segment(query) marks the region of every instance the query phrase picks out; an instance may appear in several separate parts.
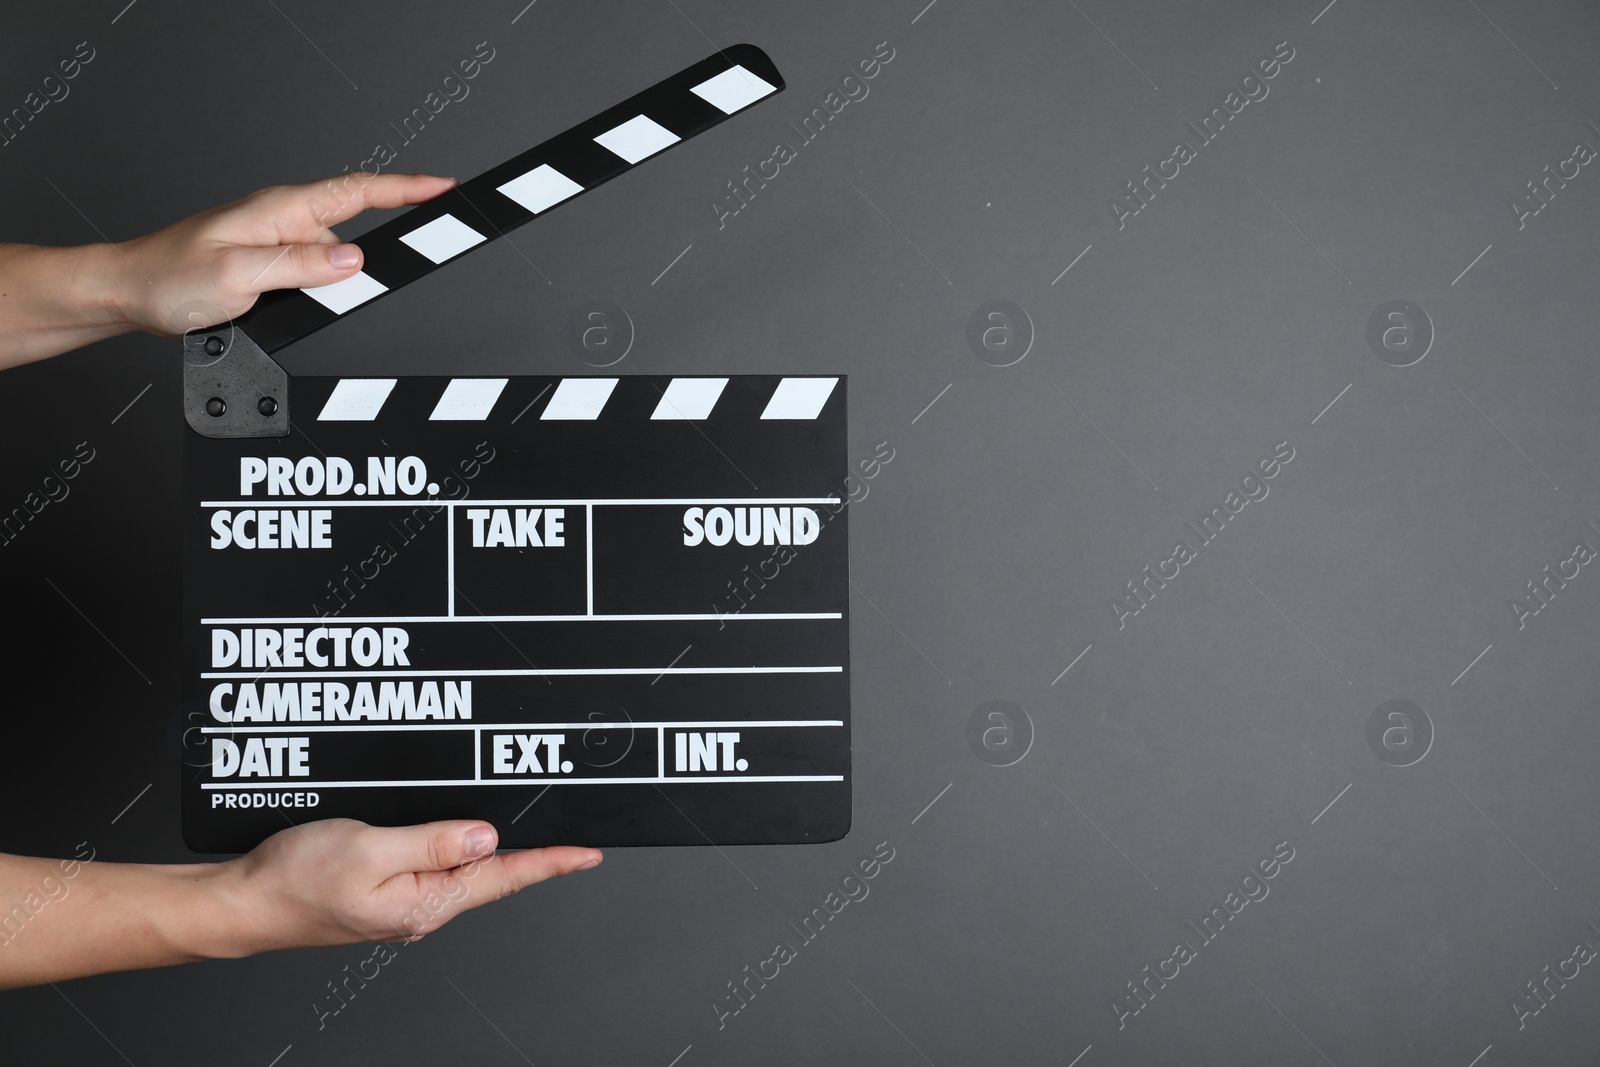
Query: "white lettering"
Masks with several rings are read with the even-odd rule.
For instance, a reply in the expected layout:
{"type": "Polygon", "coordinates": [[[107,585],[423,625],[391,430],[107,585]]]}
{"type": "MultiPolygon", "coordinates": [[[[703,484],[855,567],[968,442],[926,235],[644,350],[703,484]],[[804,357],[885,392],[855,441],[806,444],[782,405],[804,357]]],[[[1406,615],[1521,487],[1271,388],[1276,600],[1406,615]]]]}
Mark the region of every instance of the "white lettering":
{"type": "Polygon", "coordinates": [[[714,507],[708,510],[698,507],[687,509],[683,516],[684,545],[692,547],[704,543],[721,547],[735,541],[741,545],[806,545],[815,541],[821,529],[817,513],[810,507],[742,507],[714,507]]]}
{"type": "Polygon", "coordinates": [[[220,550],[234,545],[244,550],[306,548],[315,549],[332,548],[331,527],[332,510],[262,510],[246,509],[235,513],[229,510],[219,510],[212,515],[210,548],[220,550]]]}

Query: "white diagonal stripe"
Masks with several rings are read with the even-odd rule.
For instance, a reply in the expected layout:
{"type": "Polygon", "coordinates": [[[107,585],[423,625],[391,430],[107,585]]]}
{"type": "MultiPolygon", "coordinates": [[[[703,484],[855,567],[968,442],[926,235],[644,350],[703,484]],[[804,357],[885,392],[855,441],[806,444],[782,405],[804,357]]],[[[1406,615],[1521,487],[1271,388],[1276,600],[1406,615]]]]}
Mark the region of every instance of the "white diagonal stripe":
{"type": "Polygon", "coordinates": [[[337,314],[343,314],[387,291],[388,287],[365,273],[359,271],[351,277],[325,286],[301,289],[301,291],[337,314]]]}
{"type": "Polygon", "coordinates": [[[596,420],[617,383],[618,378],[568,378],[561,381],[541,415],[541,420],[596,420]]]}
{"type": "Polygon", "coordinates": [[[531,212],[537,214],[583,190],[583,187],[546,163],[516,178],[497,187],[498,191],[531,212]]]}
{"type": "Polygon", "coordinates": [[[760,417],[764,420],[779,419],[793,419],[804,420],[815,419],[830,396],[838,380],[837,376],[814,378],[783,378],[760,417]]]}
{"type": "Polygon", "coordinates": [[[429,417],[430,421],[485,421],[508,381],[506,378],[465,379],[459,378],[450,381],[429,417]]]}
{"type": "Polygon", "coordinates": [[[740,65],[735,66],[692,88],[692,92],[725,113],[730,115],[775,91],[775,87],[740,65]]]}
{"type": "Polygon", "coordinates": [[[486,240],[484,235],[447,213],[432,221],[402,236],[401,241],[437,265],[486,240]]]}
{"type": "Polygon", "coordinates": [[[595,137],[594,141],[621,157],[631,164],[635,164],[677,142],[679,137],[644,115],[639,115],[595,137]]]}
{"type": "Polygon", "coordinates": [[[341,379],[333,390],[318,416],[318,421],[373,421],[396,383],[396,379],[384,379],[341,379]]]}
{"type": "Polygon", "coordinates": [[[725,377],[715,378],[674,378],[664,392],[652,416],[652,420],[702,420],[708,417],[724,389],[729,379],[725,377]]]}

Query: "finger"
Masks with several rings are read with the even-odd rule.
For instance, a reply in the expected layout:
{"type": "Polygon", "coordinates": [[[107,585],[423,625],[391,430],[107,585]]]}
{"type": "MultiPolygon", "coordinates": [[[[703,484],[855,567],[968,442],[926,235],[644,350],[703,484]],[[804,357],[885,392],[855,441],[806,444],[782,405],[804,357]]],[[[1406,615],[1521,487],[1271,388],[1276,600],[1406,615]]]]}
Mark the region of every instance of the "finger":
{"type": "Polygon", "coordinates": [[[589,869],[602,863],[603,854],[599,849],[568,846],[554,846],[510,852],[494,857],[494,870],[489,873],[495,876],[502,896],[551,878],[589,869]]]}
{"type": "Polygon", "coordinates": [[[497,841],[497,834],[492,826],[482,821],[448,820],[406,827],[368,827],[362,833],[361,845],[363,853],[380,880],[400,873],[445,871],[491,855],[497,841]]]}
{"type": "Polygon", "coordinates": [[[317,287],[345,279],[356,273],[364,261],[360,249],[352,244],[293,244],[276,247],[236,247],[229,250],[224,275],[229,285],[239,291],[253,294],[276,289],[317,287]]]}
{"type": "Polygon", "coordinates": [[[412,939],[438,928],[464,912],[513,894],[529,885],[599,865],[603,857],[597,849],[556,846],[487,856],[480,860],[446,871],[423,872],[399,876],[394,880],[408,885],[410,895],[426,902],[430,913],[428,920],[420,925],[406,924],[412,939]]]}
{"type": "Polygon", "coordinates": [[[364,173],[353,173],[319,182],[276,188],[261,195],[262,209],[281,218],[295,220],[317,227],[333,226],[369,209],[388,209],[425,202],[455,187],[456,179],[426,175],[375,175],[364,173]]]}
{"type": "Polygon", "coordinates": [[[456,870],[419,877],[419,884],[429,886],[451,902],[441,916],[441,922],[470,909],[515,893],[528,886],[556,877],[592,868],[602,862],[603,854],[597,849],[566,846],[553,846],[492,855],[456,870]]]}

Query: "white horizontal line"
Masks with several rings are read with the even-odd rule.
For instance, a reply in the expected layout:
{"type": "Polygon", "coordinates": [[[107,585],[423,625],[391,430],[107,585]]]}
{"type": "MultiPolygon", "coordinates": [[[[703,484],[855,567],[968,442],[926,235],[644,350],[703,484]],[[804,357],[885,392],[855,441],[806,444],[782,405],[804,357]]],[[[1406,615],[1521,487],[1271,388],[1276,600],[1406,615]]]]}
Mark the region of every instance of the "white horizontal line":
{"type": "Polygon", "coordinates": [[[619,667],[597,668],[504,669],[353,671],[285,671],[268,669],[264,671],[205,672],[200,675],[202,679],[246,678],[256,680],[265,677],[281,679],[304,678],[496,677],[503,676],[630,675],[697,674],[754,674],[839,673],[844,669],[840,666],[817,666],[677,667],[619,667]]]}
{"type": "Polygon", "coordinates": [[[395,731],[552,730],[628,729],[642,730],[707,728],[834,727],[843,726],[842,720],[683,720],[675,721],[620,723],[603,722],[509,723],[468,722],[383,724],[379,723],[328,724],[304,723],[287,726],[254,726],[237,724],[228,726],[202,728],[202,734],[278,733],[311,730],[328,733],[337,732],[395,731]]]}
{"type": "Polygon", "coordinates": [[[662,621],[785,620],[831,620],[843,618],[840,612],[751,613],[744,612],[721,613],[570,615],[397,616],[377,617],[359,617],[335,615],[304,617],[252,618],[244,617],[200,619],[201,625],[261,625],[311,623],[326,625],[337,623],[364,624],[368,623],[545,622],[662,621]]]}
{"type": "Polygon", "coordinates": [[[229,790],[296,789],[430,787],[548,785],[604,785],[627,784],[775,782],[810,782],[843,781],[843,775],[744,776],[684,776],[674,777],[644,777],[584,779],[576,778],[499,779],[405,780],[348,782],[322,782],[278,781],[249,783],[202,783],[203,790],[229,790]]]}
{"type": "Polygon", "coordinates": [[[841,502],[839,497],[788,497],[754,498],[702,496],[683,498],[625,498],[474,500],[455,501],[422,497],[403,499],[325,499],[290,497],[229,501],[201,501],[201,508],[242,508],[311,506],[322,507],[380,507],[384,506],[419,507],[435,504],[441,507],[471,506],[475,507],[550,506],[596,506],[693,505],[716,504],[752,505],[824,504],[841,502]]]}

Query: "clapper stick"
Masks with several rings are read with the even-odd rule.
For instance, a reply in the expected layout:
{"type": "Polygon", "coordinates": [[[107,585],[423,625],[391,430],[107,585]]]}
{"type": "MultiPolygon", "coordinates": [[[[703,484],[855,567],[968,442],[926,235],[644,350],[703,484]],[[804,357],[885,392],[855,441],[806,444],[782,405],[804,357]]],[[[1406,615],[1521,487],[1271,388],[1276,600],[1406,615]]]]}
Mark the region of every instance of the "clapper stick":
{"type": "Polygon", "coordinates": [[[732,45],[442,195],[383,224],[355,242],[363,250],[364,268],[351,278],[323,287],[269,292],[235,322],[185,335],[185,416],[190,426],[205,437],[282,437],[289,432],[287,375],[272,354],[502,235],[628,171],[665,150],[699,134],[785,87],[781,74],[763,50],[749,44],[732,45]]]}

